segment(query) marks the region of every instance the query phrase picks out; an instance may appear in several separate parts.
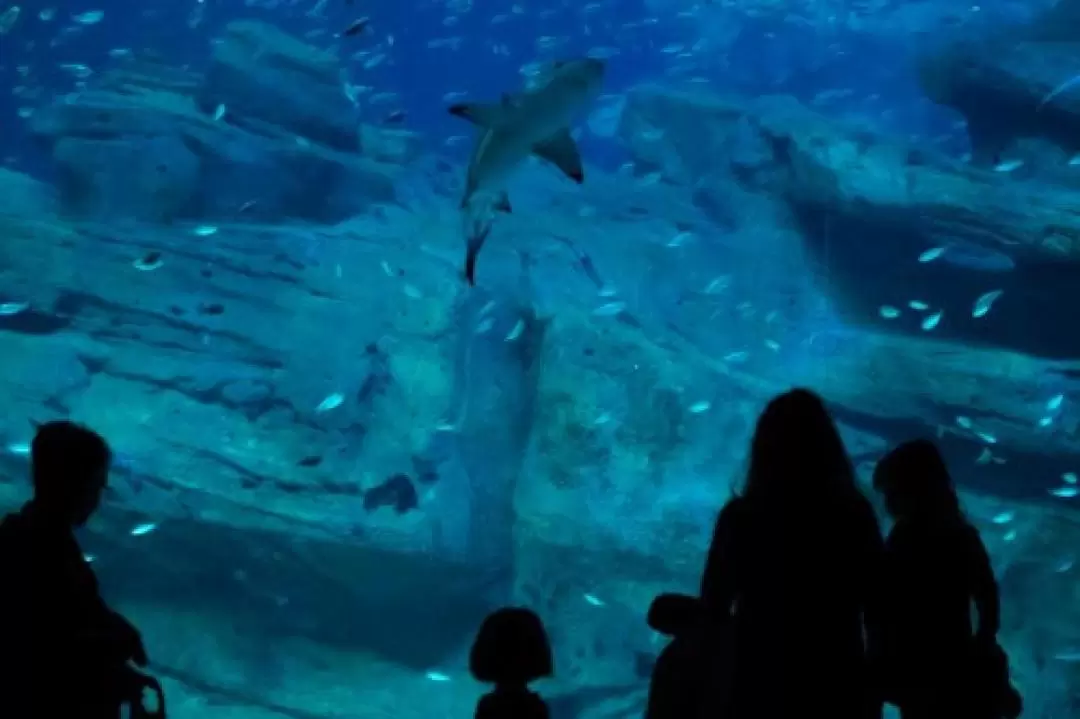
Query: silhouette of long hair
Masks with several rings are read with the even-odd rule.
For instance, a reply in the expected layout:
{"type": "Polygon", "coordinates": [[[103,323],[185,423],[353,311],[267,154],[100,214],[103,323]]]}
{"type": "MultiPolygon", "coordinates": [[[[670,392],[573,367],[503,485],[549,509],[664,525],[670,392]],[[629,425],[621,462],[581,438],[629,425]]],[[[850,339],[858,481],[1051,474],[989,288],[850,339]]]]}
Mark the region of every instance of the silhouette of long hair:
{"type": "Polygon", "coordinates": [[[941,519],[958,518],[963,516],[958,497],[945,461],[936,444],[928,440],[920,439],[901,444],[883,457],[875,468],[873,484],[876,489],[884,494],[892,512],[903,517],[933,517],[941,519]]]}
{"type": "Polygon", "coordinates": [[[817,499],[857,492],[854,470],[837,428],[821,398],[809,390],[797,388],[780,395],[770,401],[758,420],[752,442],[750,462],[743,493],[747,498],[774,498],[796,496],[817,499]]]}

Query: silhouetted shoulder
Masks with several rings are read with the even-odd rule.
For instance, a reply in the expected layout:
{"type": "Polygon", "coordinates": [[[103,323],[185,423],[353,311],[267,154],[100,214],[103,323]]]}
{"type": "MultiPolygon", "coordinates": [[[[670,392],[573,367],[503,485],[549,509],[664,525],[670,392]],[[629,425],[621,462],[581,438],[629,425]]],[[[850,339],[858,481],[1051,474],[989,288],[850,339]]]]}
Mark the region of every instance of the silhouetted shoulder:
{"type": "Polygon", "coordinates": [[[741,497],[732,497],[720,511],[715,522],[712,538],[708,550],[699,594],[708,607],[725,611],[733,600],[739,581],[737,567],[741,562],[736,558],[740,543],[737,539],[746,523],[748,512],[747,500],[741,497]]]}
{"type": "Polygon", "coordinates": [[[737,496],[732,498],[723,506],[718,514],[714,529],[714,535],[720,534],[725,535],[736,530],[745,519],[749,511],[749,506],[747,500],[742,497],[737,496]]]}
{"type": "Polygon", "coordinates": [[[856,534],[862,548],[871,553],[877,558],[885,548],[885,539],[876,513],[871,502],[859,492],[853,500],[852,515],[852,528],[856,534]]]}
{"type": "Polygon", "coordinates": [[[501,691],[497,690],[481,697],[476,706],[475,715],[476,719],[548,719],[549,715],[548,707],[542,698],[534,692],[526,690],[516,691],[501,691]]]}

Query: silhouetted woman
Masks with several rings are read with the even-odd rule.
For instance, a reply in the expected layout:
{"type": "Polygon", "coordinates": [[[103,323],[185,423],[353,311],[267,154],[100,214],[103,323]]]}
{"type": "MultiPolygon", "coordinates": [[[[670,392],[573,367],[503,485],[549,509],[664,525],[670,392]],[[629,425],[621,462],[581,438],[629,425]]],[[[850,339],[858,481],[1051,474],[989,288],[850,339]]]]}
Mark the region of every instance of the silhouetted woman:
{"type": "Polygon", "coordinates": [[[750,465],[743,493],[727,503],[718,517],[703,579],[702,597],[710,597],[711,612],[729,613],[733,628],[734,657],[729,706],[733,719],[771,719],[800,716],[826,716],[832,719],[854,719],[881,716],[880,694],[872,684],[868,646],[879,633],[877,575],[882,552],[882,537],[873,509],[856,485],[853,468],[834,423],[819,396],[799,388],[775,398],[760,416],[752,442],[750,465]]]}
{"type": "Polygon", "coordinates": [[[889,700],[899,706],[905,719],[996,719],[1020,714],[1020,697],[1009,684],[1007,659],[995,640],[999,627],[999,595],[989,558],[977,530],[965,519],[944,460],[934,444],[923,439],[903,444],[885,456],[875,469],[874,482],[895,522],[887,540],[883,575],[885,595],[888,599],[885,665],[889,700]],[[977,627],[973,628],[970,608],[974,602],[978,617],[977,627]]]}

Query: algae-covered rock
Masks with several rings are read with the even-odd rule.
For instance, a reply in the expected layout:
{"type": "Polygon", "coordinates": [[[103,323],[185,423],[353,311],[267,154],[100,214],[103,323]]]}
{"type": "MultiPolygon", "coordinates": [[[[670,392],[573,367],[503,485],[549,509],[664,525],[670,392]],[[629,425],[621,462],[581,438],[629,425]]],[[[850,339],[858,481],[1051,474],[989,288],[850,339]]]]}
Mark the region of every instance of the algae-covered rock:
{"type": "Polygon", "coordinates": [[[54,191],[47,185],[24,174],[4,168],[0,168],[0,213],[42,217],[54,212],[56,201],[54,191]]]}
{"type": "Polygon", "coordinates": [[[199,104],[205,112],[212,113],[219,105],[225,107],[234,122],[243,126],[251,119],[344,152],[358,151],[356,111],[342,89],[339,60],[333,54],[311,46],[269,24],[257,21],[242,20],[229,23],[216,45],[198,97],[199,104]]]}
{"type": "Polygon", "coordinates": [[[728,225],[748,231],[761,226],[793,231],[798,243],[776,246],[777,254],[803,252],[827,274],[829,288],[846,320],[912,335],[929,331],[962,342],[994,343],[1018,350],[1059,357],[1080,355],[1080,340],[1068,333],[1046,332],[1026,321],[1030,316],[1046,316],[1066,324],[1080,323],[1080,307],[1062,299],[1070,295],[1080,260],[1080,191],[1035,180],[1026,183],[1002,173],[976,169],[912,144],[826,119],[789,98],[740,99],[642,87],[629,95],[621,134],[635,156],[680,182],[692,183],[701,206],[726,210],[728,225]],[[996,289],[1006,298],[989,313],[973,313],[978,298],[996,289]],[[926,304],[930,312],[907,312],[885,327],[882,317],[911,302],[926,304]],[[935,312],[942,312],[943,321],[922,326],[935,312]],[[670,127],[659,139],[646,129],[670,127]]]}
{"type": "Polygon", "coordinates": [[[167,221],[193,213],[200,192],[201,160],[182,141],[179,136],[172,134],[139,138],[120,138],[109,140],[65,137],[56,142],[53,148],[53,160],[59,169],[57,182],[61,196],[66,199],[66,209],[76,215],[106,217],[138,217],[154,221],[167,221]]]}
{"type": "Polygon", "coordinates": [[[338,88],[334,58],[260,24],[240,23],[230,37],[233,44],[219,51],[230,72],[266,72],[266,88],[256,88],[227,73],[237,84],[237,102],[213,94],[225,91],[221,74],[202,76],[139,57],[124,58],[93,81],[89,87],[39,109],[31,118],[30,131],[49,146],[56,168],[62,209],[81,219],[170,221],[175,219],[228,220],[242,215],[270,222],[287,218],[336,223],[376,203],[392,202],[396,196],[395,181],[401,163],[411,157],[408,140],[371,138],[371,152],[361,156],[354,111],[338,88]],[[270,100],[252,99],[262,90],[270,100]],[[291,103],[282,93],[296,93],[291,103]],[[335,105],[333,112],[317,103],[335,105]]]}
{"type": "Polygon", "coordinates": [[[1021,32],[963,41],[921,60],[919,71],[923,89],[934,102],[958,111],[965,119],[975,161],[990,166],[1007,159],[1039,159],[1019,152],[1016,143],[1027,138],[1046,139],[1070,155],[1080,149],[1080,100],[1069,84],[1076,74],[1080,55],[1080,36],[1075,35],[1067,42],[1051,42],[1023,37],[1021,32]]]}
{"type": "MultiPolygon", "coordinates": [[[[974,522],[985,533],[1002,579],[1007,619],[1003,640],[1022,660],[1023,681],[1063,682],[1045,696],[1045,706],[1060,706],[1070,679],[1053,656],[1068,651],[1077,578],[1068,563],[1078,530],[1067,501],[1049,494],[1080,461],[1079,420],[1071,401],[1076,392],[1076,366],[1012,352],[842,325],[807,322],[806,308],[785,295],[752,293],[787,265],[773,265],[753,235],[711,235],[708,254],[667,245],[678,229],[622,209],[659,200],[638,193],[633,179],[595,174],[586,199],[604,210],[585,222],[565,195],[539,218],[511,217],[502,224],[478,288],[463,286],[452,199],[430,211],[398,208],[322,229],[220,223],[211,236],[178,222],[171,227],[82,224],[1,214],[0,287],[13,289],[30,308],[0,322],[0,394],[8,402],[0,426],[0,496],[9,506],[26,495],[24,444],[34,421],[67,415],[104,431],[120,458],[105,510],[88,546],[110,591],[151,627],[155,658],[184,690],[317,712],[325,700],[326,656],[363,656],[384,675],[356,675],[362,687],[471,687],[456,670],[458,655],[485,610],[508,601],[537,607],[556,638],[565,675],[551,694],[573,707],[585,686],[630,712],[640,699],[640,673],[655,646],[641,618],[656,591],[695,588],[716,510],[741,481],[754,420],[769,397],[795,383],[813,386],[827,398],[863,474],[891,443],[917,434],[940,437],[974,522]],[[193,661],[180,627],[192,610],[221,620],[232,655],[220,667],[193,661]],[[627,305],[614,316],[585,276],[566,241],[580,248],[627,305]],[[709,281],[730,269],[725,240],[760,263],[746,283],[709,281]],[[415,507],[368,499],[374,490],[400,475],[415,492],[415,507]],[[244,650],[244,636],[265,637],[290,648],[280,654],[244,650]],[[670,302],[667,273],[677,273],[687,291],[670,302]],[[150,253],[160,253],[161,267],[147,272],[134,265],[150,253]],[[693,258],[693,268],[657,261],[665,254],[693,258]],[[130,528],[148,521],[157,531],[135,537],[130,528]],[[1040,612],[1024,609],[1038,587],[1040,612]],[[427,681],[434,670],[453,681],[427,681]],[[293,678],[263,689],[273,676],[293,678]]],[[[690,223],[701,217],[681,204],[674,207],[690,223]]]]}

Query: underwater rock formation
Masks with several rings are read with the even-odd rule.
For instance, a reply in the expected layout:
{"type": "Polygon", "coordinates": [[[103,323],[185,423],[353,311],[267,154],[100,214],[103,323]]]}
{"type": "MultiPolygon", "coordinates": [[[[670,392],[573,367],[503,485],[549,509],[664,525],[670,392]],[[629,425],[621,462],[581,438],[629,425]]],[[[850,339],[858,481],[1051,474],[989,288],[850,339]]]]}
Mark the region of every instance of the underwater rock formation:
{"type": "Polygon", "coordinates": [[[267,125],[342,152],[355,152],[360,148],[355,111],[342,89],[340,62],[334,54],[307,44],[267,23],[256,21],[235,21],[228,24],[223,35],[215,45],[209,67],[198,94],[199,107],[211,115],[219,105],[225,107],[231,122],[243,127],[247,121],[256,121],[255,131],[267,125]]]}
{"type": "MultiPolygon", "coordinates": [[[[100,164],[143,161],[123,145],[135,138],[157,153],[196,158],[196,193],[178,201],[189,181],[152,184],[135,217],[175,217],[171,226],[63,221],[48,212],[49,195],[14,174],[0,177],[35,199],[36,210],[0,207],[0,301],[28,305],[1,317],[0,501],[9,506],[22,497],[29,421],[67,415],[95,426],[114,442],[119,461],[95,553],[106,580],[173,632],[179,603],[215,602],[210,588],[255,584],[243,605],[216,605],[222,628],[259,637],[259,674],[239,678],[210,675],[196,655],[161,656],[169,677],[191,690],[277,707],[321,712],[325,695],[266,677],[266,671],[292,675],[310,651],[291,651],[297,633],[347,656],[370,651],[413,672],[394,686],[399,695],[431,690],[419,673],[449,666],[485,610],[512,596],[545,614],[567,684],[633,707],[641,672],[632,659],[654,648],[641,617],[656,591],[693,587],[717,507],[738,481],[756,414],[770,395],[800,383],[818,388],[830,402],[863,477],[889,442],[917,435],[938,436],[952,462],[972,518],[986,534],[1005,590],[1006,634],[1022,682],[1054,684],[1042,707],[1068,700],[1068,665],[1054,658],[1080,643],[1075,603],[1026,611],[1031,596],[1076,596],[1077,519],[1052,492],[1080,463],[1080,363],[1026,353],[1076,340],[1026,320],[1042,311],[1060,327],[1077,319],[1053,278],[1071,276],[1080,255],[1067,189],[1036,189],[833,123],[779,98],[743,103],[645,88],[630,94],[622,132],[642,173],[659,173],[652,184],[596,170],[571,194],[536,183],[520,196],[544,203],[500,219],[480,288],[463,290],[456,196],[400,205],[391,191],[341,199],[291,194],[266,167],[349,165],[390,179],[395,165],[320,145],[273,126],[250,105],[242,121],[195,104],[202,79],[173,70],[127,68],[34,119],[42,137],[99,144],[100,164]],[[255,224],[252,219],[280,219],[277,202],[299,217],[323,217],[367,204],[363,216],[337,226],[255,224]],[[970,318],[973,299],[996,286],[1006,293],[985,316],[970,318]],[[261,193],[259,205],[241,214],[235,186],[261,193]],[[947,244],[954,254],[921,264],[919,254],[947,244]],[[153,582],[119,569],[146,565],[153,582]],[[178,566],[153,567],[159,556],[172,557],[178,566]],[[269,644],[289,659],[267,659],[269,644]]],[[[83,167],[89,190],[121,202],[120,191],[83,167]]]]}
{"type": "Polygon", "coordinates": [[[845,319],[881,327],[882,311],[893,317],[888,329],[915,336],[932,329],[937,335],[965,343],[991,344],[1050,357],[1080,357],[1080,337],[1056,329],[1080,324],[1080,306],[1068,301],[1080,269],[1080,217],[1072,210],[1080,204],[1080,191],[1039,182],[1025,182],[955,162],[932,151],[831,121],[786,98],[729,100],[649,88],[630,93],[621,133],[640,165],[658,169],[677,182],[696,183],[698,203],[735,228],[782,214],[826,279],[845,319]],[[1001,292],[1006,299],[996,304],[993,312],[975,312],[975,305],[989,292],[1001,292]],[[1034,316],[1054,317],[1054,322],[1039,326],[1026,320],[1034,316]],[[924,310],[899,311],[913,301],[924,310]],[[649,129],[668,128],[659,138],[649,129]]]}
{"type": "Polygon", "coordinates": [[[369,151],[360,153],[361,129],[339,84],[334,58],[260,23],[231,23],[205,78],[146,58],[126,58],[79,91],[41,108],[31,117],[30,131],[49,146],[57,171],[62,208],[76,217],[95,219],[129,219],[165,222],[182,219],[233,219],[338,221],[366,209],[371,203],[391,201],[401,161],[410,157],[406,140],[368,131],[369,151]]]}
{"type": "MultiPolygon", "coordinates": [[[[370,651],[415,673],[448,666],[480,617],[507,593],[543,612],[556,640],[559,667],[570,685],[629,703],[640,678],[633,659],[653,649],[643,610],[659,589],[693,588],[716,509],[737,479],[756,414],[770,395],[795,383],[813,384],[831,400],[862,473],[892,438],[939,433],[949,452],[973,518],[986,532],[1005,582],[1010,646],[1047,635],[1024,659],[1023,677],[1051,675],[1080,624],[1071,606],[1030,617],[1012,611],[1036,586],[1065,596],[1077,589],[1060,548],[1075,546],[1076,518],[1054,507],[1047,491],[1080,462],[1077,409],[1068,401],[1047,410],[1055,393],[1077,396],[1066,364],[1006,351],[829,324],[806,309],[818,303],[798,270],[782,282],[785,267],[752,242],[761,234],[720,233],[673,185],[641,193],[632,179],[596,172],[584,200],[600,210],[582,224],[577,195],[557,197],[542,215],[507,217],[489,254],[485,284],[463,295],[454,202],[408,210],[388,205],[338,227],[176,224],[170,227],[62,222],[51,216],[0,214],[0,287],[28,309],[0,319],[0,393],[7,409],[0,423],[0,498],[7,507],[23,496],[28,421],[67,415],[100,429],[120,456],[95,552],[100,570],[117,592],[173,632],[180,601],[188,614],[219,612],[224,630],[290,643],[298,633],[345,655],[370,651]],[[242,586],[244,577],[258,578],[242,608],[207,588],[242,586]],[[739,256],[756,258],[768,272],[730,273],[739,256]],[[617,298],[600,297],[581,255],[617,298]],[[522,282],[521,251],[530,253],[532,288],[522,282]],[[685,231],[699,237],[673,249],[670,238],[685,231]],[[146,565],[154,581],[120,569],[146,565]],[[159,529],[136,537],[130,531],[149,522],[159,529]]],[[[262,646],[259,673],[242,678],[215,676],[189,654],[156,656],[184,686],[293,707],[316,707],[325,697],[264,679],[274,668],[262,646]]],[[[284,663],[291,674],[309,650],[284,663]]]]}
{"type": "Polygon", "coordinates": [[[1051,171],[1080,150],[1080,96],[1077,92],[1080,62],[1080,4],[1074,0],[1063,0],[1027,25],[996,29],[979,37],[968,37],[920,60],[919,73],[923,89],[934,102],[955,109],[965,118],[975,163],[990,167],[1004,160],[1023,160],[1038,172],[1051,171]],[[1052,147],[1031,146],[1031,140],[1047,141],[1052,147]]]}
{"type": "Polygon", "coordinates": [[[7,215],[20,215],[34,217],[45,217],[54,214],[56,207],[55,193],[51,187],[26,175],[0,167],[0,188],[4,188],[0,195],[0,213],[7,215]]]}

